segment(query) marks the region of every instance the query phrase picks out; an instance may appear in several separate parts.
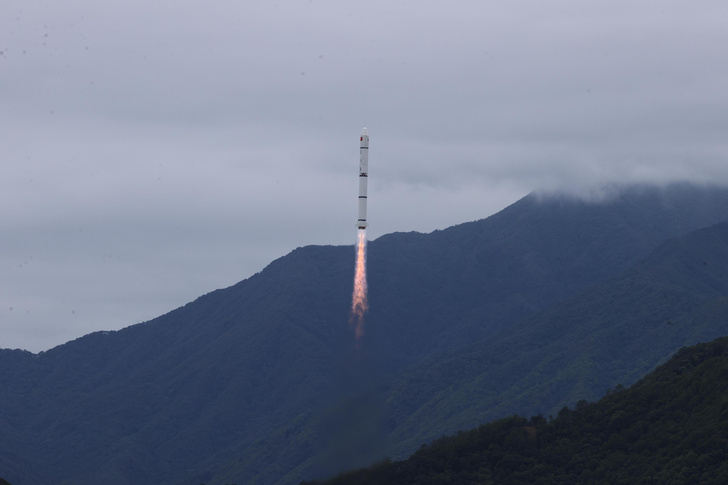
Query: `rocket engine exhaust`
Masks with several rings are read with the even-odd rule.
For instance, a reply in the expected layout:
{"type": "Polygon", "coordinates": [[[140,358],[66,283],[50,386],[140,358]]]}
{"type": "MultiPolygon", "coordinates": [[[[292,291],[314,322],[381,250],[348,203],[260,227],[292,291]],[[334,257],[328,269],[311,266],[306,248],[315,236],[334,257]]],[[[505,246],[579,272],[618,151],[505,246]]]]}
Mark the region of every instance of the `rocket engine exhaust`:
{"type": "Polygon", "coordinates": [[[359,191],[358,218],[357,222],[358,236],[356,251],[354,286],[350,322],[354,329],[356,340],[360,339],[364,333],[364,315],[368,308],[367,297],[366,254],[367,238],[366,240],[367,216],[368,156],[369,138],[367,128],[363,128],[360,137],[359,191]]]}
{"type": "Polygon", "coordinates": [[[359,229],[356,250],[356,257],[354,285],[350,323],[353,327],[356,339],[360,339],[364,333],[363,325],[364,323],[364,315],[368,309],[367,294],[366,261],[366,250],[367,246],[366,233],[366,229],[359,229]]]}

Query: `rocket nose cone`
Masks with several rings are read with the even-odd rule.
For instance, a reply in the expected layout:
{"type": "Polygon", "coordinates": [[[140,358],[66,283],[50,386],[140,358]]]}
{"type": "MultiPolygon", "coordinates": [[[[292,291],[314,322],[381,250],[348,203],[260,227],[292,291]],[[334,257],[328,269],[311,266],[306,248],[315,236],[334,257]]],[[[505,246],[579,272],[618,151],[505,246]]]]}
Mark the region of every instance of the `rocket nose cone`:
{"type": "Polygon", "coordinates": [[[362,130],[361,134],[362,136],[367,135],[368,135],[368,131],[366,127],[365,126],[362,130]]]}

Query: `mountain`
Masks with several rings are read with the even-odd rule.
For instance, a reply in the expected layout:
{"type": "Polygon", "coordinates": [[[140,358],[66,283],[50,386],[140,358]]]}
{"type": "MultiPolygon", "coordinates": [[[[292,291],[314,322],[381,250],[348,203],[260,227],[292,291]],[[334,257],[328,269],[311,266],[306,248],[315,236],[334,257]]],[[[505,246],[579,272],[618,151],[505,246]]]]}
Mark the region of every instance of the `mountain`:
{"type": "Polygon", "coordinates": [[[495,484],[628,483],[690,483],[719,484],[728,483],[728,406],[728,337],[682,349],[674,357],[628,389],[613,391],[596,403],[578,402],[575,409],[562,408],[555,419],[547,420],[538,415],[528,419],[516,416],[502,419],[424,445],[407,460],[396,462],[387,461],[367,469],[342,475],[324,483],[328,485],[399,484],[495,484]]]}
{"type": "Polygon", "coordinates": [[[392,415],[400,417],[392,432],[394,441],[398,443],[397,456],[441,435],[515,413],[523,415],[554,413],[563,406],[585,399],[596,400],[609,388],[622,384],[630,384],[662,362],[678,348],[728,334],[728,223],[720,223],[665,242],[643,260],[624,272],[542,312],[519,322],[489,339],[444,355],[440,355],[400,376],[393,383],[389,404],[392,415]]]}
{"type": "Polygon", "coordinates": [[[394,234],[382,237],[371,244],[369,254],[370,295],[371,307],[366,330],[372,345],[406,365],[428,354],[488,338],[496,332],[570,297],[584,289],[624,270],[641,259],[665,240],[726,219],[724,191],[677,185],[664,190],[642,187],[631,187],[600,203],[559,196],[550,197],[528,196],[490,218],[427,234],[394,234]]]}
{"type": "MultiPolygon", "coordinates": [[[[628,187],[597,203],[561,196],[528,196],[492,217],[428,234],[394,233],[370,242],[368,255],[370,299],[363,341],[357,350],[347,324],[353,277],[353,247],[312,246],[298,249],[272,263],[261,272],[229,288],[215,291],[156,319],[114,332],[97,332],[36,355],[20,351],[0,350],[0,433],[0,475],[16,485],[73,483],[140,484],[290,483],[335,472],[342,466],[358,466],[387,454],[412,452],[434,432],[439,436],[489,414],[474,409],[490,385],[499,383],[498,413],[524,407],[524,400],[547,397],[548,407],[602,392],[615,381],[627,383],[638,376],[630,364],[616,365],[605,375],[587,360],[570,360],[576,347],[562,347],[566,341],[583,342],[579,327],[590,328],[580,314],[602,304],[605,312],[639,313],[641,298],[598,302],[593,288],[618,281],[667,240],[725,220],[728,213],[728,189],[674,184],[668,187],[628,187]],[[560,325],[561,315],[571,316],[572,325],[560,325]],[[554,349],[557,354],[539,353],[541,347],[554,349]],[[445,400],[450,385],[455,402],[445,400]],[[573,383],[586,383],[582,393],[573,383]]],[[[676,330],[698,310],[714,315],[719,326],[722,306],[712,309],[705,299],[702,306],[685,303],[685,311],[669,320],[676,330]]],[[[690,338],[680,333],[641,364],[646,371],[690,338]]],[[[638,276],[623,293],[640,295],[642,281],[638,276]]],[[[679,266],[652,274],[658,279],[686,269],[679,266]]],[[[699,249],[706,257],[724,249],[718,244],[699,249]]],[[[675,308],[681,309],[680,300],[704,289],[675,294],[675,308]]],[[[640,353],[646,341],[637,339],[631,352],[640,353]]],[[[696,270],[699,275],[713,267],[707,264],[696,270]]]]}

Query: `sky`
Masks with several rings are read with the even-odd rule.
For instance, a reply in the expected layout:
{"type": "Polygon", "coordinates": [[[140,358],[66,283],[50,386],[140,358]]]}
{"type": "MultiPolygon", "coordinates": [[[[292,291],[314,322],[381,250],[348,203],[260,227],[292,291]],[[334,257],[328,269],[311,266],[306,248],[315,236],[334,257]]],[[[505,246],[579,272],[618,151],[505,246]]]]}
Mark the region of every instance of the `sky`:
{"type": "Polygon", "coordinates": [[[605,184],[683,180],[728,183],[728,3],[724,1],[629,0],[419,1],[250,0],[246,1],[134,0],[2,0],[0,10],[0,347],[42,351],[95,331],[117,329],[150,320],[215,289],[229,286],[260,271],[271,261],[305,245],[353,245],[356,239],[359,134],[365,125],[370,132],[368,239],[397,231],[428,232],[491,215],[535,190],[592,194],[605,184]]]}

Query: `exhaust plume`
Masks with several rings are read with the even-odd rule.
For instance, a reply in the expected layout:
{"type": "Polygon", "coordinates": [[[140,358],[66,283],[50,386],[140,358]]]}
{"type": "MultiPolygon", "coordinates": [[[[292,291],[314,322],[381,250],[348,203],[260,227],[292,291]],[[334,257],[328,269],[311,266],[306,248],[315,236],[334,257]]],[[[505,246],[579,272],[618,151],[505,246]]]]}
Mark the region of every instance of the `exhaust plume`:
{"type": "Polygon", "coordinates": [[[367,296],[366,257],[366,250],[367,244],[366,233],[366,229],[359,229],[358,234],[358,240],[356,248],[356,256],[355,273],[350,324],[353,328],[357,340],[363,336],[364,315],[368,309],[367,296]]]}

